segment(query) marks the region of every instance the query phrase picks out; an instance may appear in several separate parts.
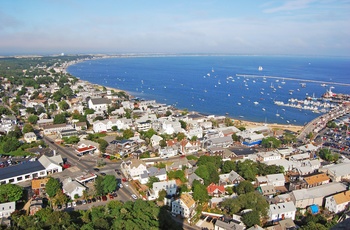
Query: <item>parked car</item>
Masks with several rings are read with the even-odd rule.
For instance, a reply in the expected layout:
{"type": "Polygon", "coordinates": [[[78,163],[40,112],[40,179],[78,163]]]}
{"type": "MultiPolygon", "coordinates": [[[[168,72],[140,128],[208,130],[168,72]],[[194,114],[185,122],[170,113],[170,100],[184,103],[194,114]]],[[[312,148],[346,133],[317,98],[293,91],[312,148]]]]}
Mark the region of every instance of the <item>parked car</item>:
{"type": "Polygon", "coordinates": [[[112,199],[114,199],[114,196],[111,194],[109,194],[109,198],[112,199]]]}
{"type": "Polygon", "coordinates": [[[57,205],[57,208],[60,209],[62,208],[62,205],[58,204],[60,205],[57,205]]]}
{"type": "Polygon", "coordinates": [[[96,172],[99,172],[101,170],[97,168],[92,169],[96,172]]]}
{"type": "Polygon", "coordinates": [[[82,200],[82,204],[86,204],[87,203],[86,200],[82,200]]]}
{"type": "Polygon", "coordinates": [[[123,188],[123,186],[121,182],[119,185],[120,188],[123,188]]]}
{"type": "Polygon", "coordinates": [[[68,202],[67,204],[67,208],[71,208],[72,206],[71,202],[68,202]]]}
{"type": "Polygon", "coordinates": [[[102,201],[107,201],[107,196],[103,195],[102,197],[102,201]]]}
{"type": "Polygon", "coordinates": [[[92,202],[96,202],[97,201],[96,198],[92,198],[91,200],[92,202]]]}
{"type": "Polygon", "coordinates": [[[132,196],[132,198],[136,200],[137,198],[138,197],[134,194],[130,195],[132,196]]]}
{"type": "Polygon", "coordinates": [[[73,207],[77,206],[76,202],[74,200],[72,203],[73,207]]]}
{"type": "Polygon", "coordinates": [[[78,205],[82,205],[82,201],[80,200],[79,200],[75,203],[78,205]]]}
{"type": "Polygon", "coordinates": [[[87,203],[91,203],[93,201],[91,199],[87,199],[87,203]]]}

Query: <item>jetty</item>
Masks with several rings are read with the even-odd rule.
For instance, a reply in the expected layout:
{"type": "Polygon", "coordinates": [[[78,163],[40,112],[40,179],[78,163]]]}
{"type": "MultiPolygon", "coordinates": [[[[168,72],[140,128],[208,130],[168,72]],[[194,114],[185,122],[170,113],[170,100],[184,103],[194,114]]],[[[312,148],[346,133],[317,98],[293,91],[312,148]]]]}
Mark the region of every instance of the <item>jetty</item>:
{"type": "Polygon", "coordinates": [[[236,74],[237,77],[261,78],[278,79],[294,81],[307,82],[313,83],[328,84],[344,86],[350,86],[350,84],[346,83],[333,82],[323,81],[313,80],[309,80],[297,78],[290,78],[274,76],[258,75],[240,74],[236,74]]]}

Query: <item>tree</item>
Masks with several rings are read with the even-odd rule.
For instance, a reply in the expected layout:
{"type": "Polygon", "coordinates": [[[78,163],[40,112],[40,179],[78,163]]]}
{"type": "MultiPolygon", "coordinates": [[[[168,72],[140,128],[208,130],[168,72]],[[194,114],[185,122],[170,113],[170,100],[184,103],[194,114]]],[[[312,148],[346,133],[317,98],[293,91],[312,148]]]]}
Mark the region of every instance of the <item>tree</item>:
{"type": "Polygon", "coordinates": [[[59,204],[66,204],[68,200],[67,196],[63,193],[61,189],[59,189],[56,194],[54,198],[54,202],[56,205],[59,204]]]}
{"type": "Polygon", "coordinates": [[[254,187],[251,182],[247,181],[243,181],[239,183],[236,188],[236,192],[238,195],[245,194],[249,192],[253,192],[254,191],[254,187]]]}
{"type": "Polygon", "coordinates": [[[103,153],[105,152],[108,145],[109,145],[107,141],[103,139],[99,138],[101,139],[98,139],[97,141],[99,144],[99,150],[103,153]]]}
{"type": "Polygon", "coordinates": [[[54,121],[54,124],[62,124],[66,123],[66,117],[64,113],[59,114],[55,115],[54,119],[53,123],[54,121]]]}
{"type": "Polygon", "coordinates": [[[224,161],[221,168],[221,172],[225,174],[225,173],[229,173],[233,170],[236,171],[236,163],[232,161],[224,161]]]}
{"type": "Polygon", "coordinates": [[[233,133],[232,136],[233,141],[235,141],[236,142],[240,140],[239,135],[238,137],[236,133],[233,133]]]}
{"type": "Polygon", "coordinates": [[[150,177],[149,178],[149,179],[147,183],[147,185],[149,188],[153,188],[153,183],[161,181],[159,180],[160,179],[154,176],[152,176],[150,177]]]}
{"type": "Polygon", "coordinates": [[[59,180],[51,177],[50,177],[48,181],[45,186],[46,192],[49,196],[51,198],[55,196],[61,188],[60,182],[58,181],[59,180]]]}
{"type": "Polygon", "coordinates": [[[110,193],[116,190],[117,186],[117,182],[116,178],[112,175],[108,175],[104,176],[102,183],[103,188],[103,192],[106,193],[110,193]]]}
{"type": "Polygon", "coordinates": [[[28,118],[28,122],[32,124],[36,124],[38,120],[38,116],[36,115],[30,115],[28,118]]]}
{"type": "Polygon", "coordinates": [[[103,182],[104,180],[102,176],[97,176],[97,179],[96,177],[94,185],[95,189],[96,195],[103,195],[104,193],[104,189],[103,182]]]}
{"type": "Polygon", "coordinates": [[[18,149],[21,145],[21,143],[19,141],[16,137],[9,137],[11,138],[6,138],[6,139],[3,143],[2,149],[4,153],[9,153],[18,149]]]}
{"type": "Polygon", "coordinates": [[[187,123],[184,121],[183,120],[179,120],[180,124],[181,124],[181,128],[185,130],[187,130],[187,123]]]}
{"type": "Polygon", "coordinates": [[[194,179],[193,186],[193,199],[200,202],[201,203],[207,202],[209,199],[208,193],[205,185],[201,184],[199,181],[195,180],[194,179]]]}
{"type": "Polygon", "coordinates": [[[49,107],[51,111],[55,111],[59,108],[58,107],[57,105],[53,103],[54,104],[50,104],[49,107]]]}
{"type": "Polygon", "coordinates": [[[63,100],[58,103],[61,110],[65,111],[69,109],[70,106],[69,105],[65,100],[63,100]]]}
{"type": "Polygon", "coordinates": [[[225,199],[224,201],[220,203],[220,206],[224,208],[227,212],[227,213],[231,215],[237,213],[241,210],[241,206],[238,199],[234,198],[236,199],[228,198],[230,199],[225,199]]]}
{"type": "Polygon", "coordinates": [[[123,137],[124,139],[128,139],[134,136],[134,132],[130,129],[127,129],[123,131],[123,137]]]}
{"type": "Polygon", "coordinates": [[[243,223],[248,227],[250,227],[256,224],[256,225],[260,225],[260,217],[259,212],[255,211],[250,211],[252,212],[248,212],[244,214],[243,213],[242,219],[243,223]]]}
{"type": "Polygon", "coordinates": [[[0,185],[0,203],[8,202],[17,201],[22,197],[23,191],[22,187],[12,184],[3,184],[5,185],[0,185]]]}
{"type": "Polygon", "coordinates": [[[167,193],[163,188],[160,192],[159,190],[158,197],[157,201],[158,200],[159,201],[163,201],[167,194],[167,193]]]}
{"type": "Polygon", "coordinates": [[[176,136],[178,141],[181,141],[186,138],[185,134],[181,132],[176,135],[178,136],[176,136]]]}
{"type": "Polygon", "coordinates": [[[281,144],[281,141],[277,139],[274,137],[266,137],[268,138],[263,138],[262,143],[261,141],[261,146],[265,148],[279,148],[281,144]]]}
{"type": "Polygon", "coordinates": [[[32,125],[28,124],[24,124],[22,132],[23,134],[31,132],[34,132],[34,129],[32,125]]]}

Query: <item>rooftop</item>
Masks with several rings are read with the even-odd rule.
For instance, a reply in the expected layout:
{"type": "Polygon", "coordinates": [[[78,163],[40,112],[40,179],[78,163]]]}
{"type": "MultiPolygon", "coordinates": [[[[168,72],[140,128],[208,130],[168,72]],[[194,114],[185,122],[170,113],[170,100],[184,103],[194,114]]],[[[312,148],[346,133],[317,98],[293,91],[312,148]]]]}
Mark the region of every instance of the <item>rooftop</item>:
{"type": "Polygon", "coordinates": [[[6,179],[23,175],[28,174],[39,171],[44,170],[45,170],[45,167],[38,161],[34,161],[32,162],[28,162],[11,166],[4,168],[0,168],[0,180],[2,180],[6,179]]]}

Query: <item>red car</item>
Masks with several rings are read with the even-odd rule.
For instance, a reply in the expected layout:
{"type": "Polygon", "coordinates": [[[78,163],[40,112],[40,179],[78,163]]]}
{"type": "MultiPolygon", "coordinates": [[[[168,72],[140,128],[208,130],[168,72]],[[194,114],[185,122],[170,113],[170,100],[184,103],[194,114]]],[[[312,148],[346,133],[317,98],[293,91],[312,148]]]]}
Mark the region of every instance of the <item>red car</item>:
{"type": "Polygon", "coordinates": [[[127,179],[126,178],[122,178],[123,183],[124,182],[127,182],[127,179]]]}
{"type": "Polygon", "coordinates": [[[114,196],[111,194],[109,194],[109,198],[112,199],[114,199],[114,196]]]}
{"type": "Polygon", "coordinates": [[[102,201],[107,201],[107,196],[103,195],[102,197],[102,201]]]}

